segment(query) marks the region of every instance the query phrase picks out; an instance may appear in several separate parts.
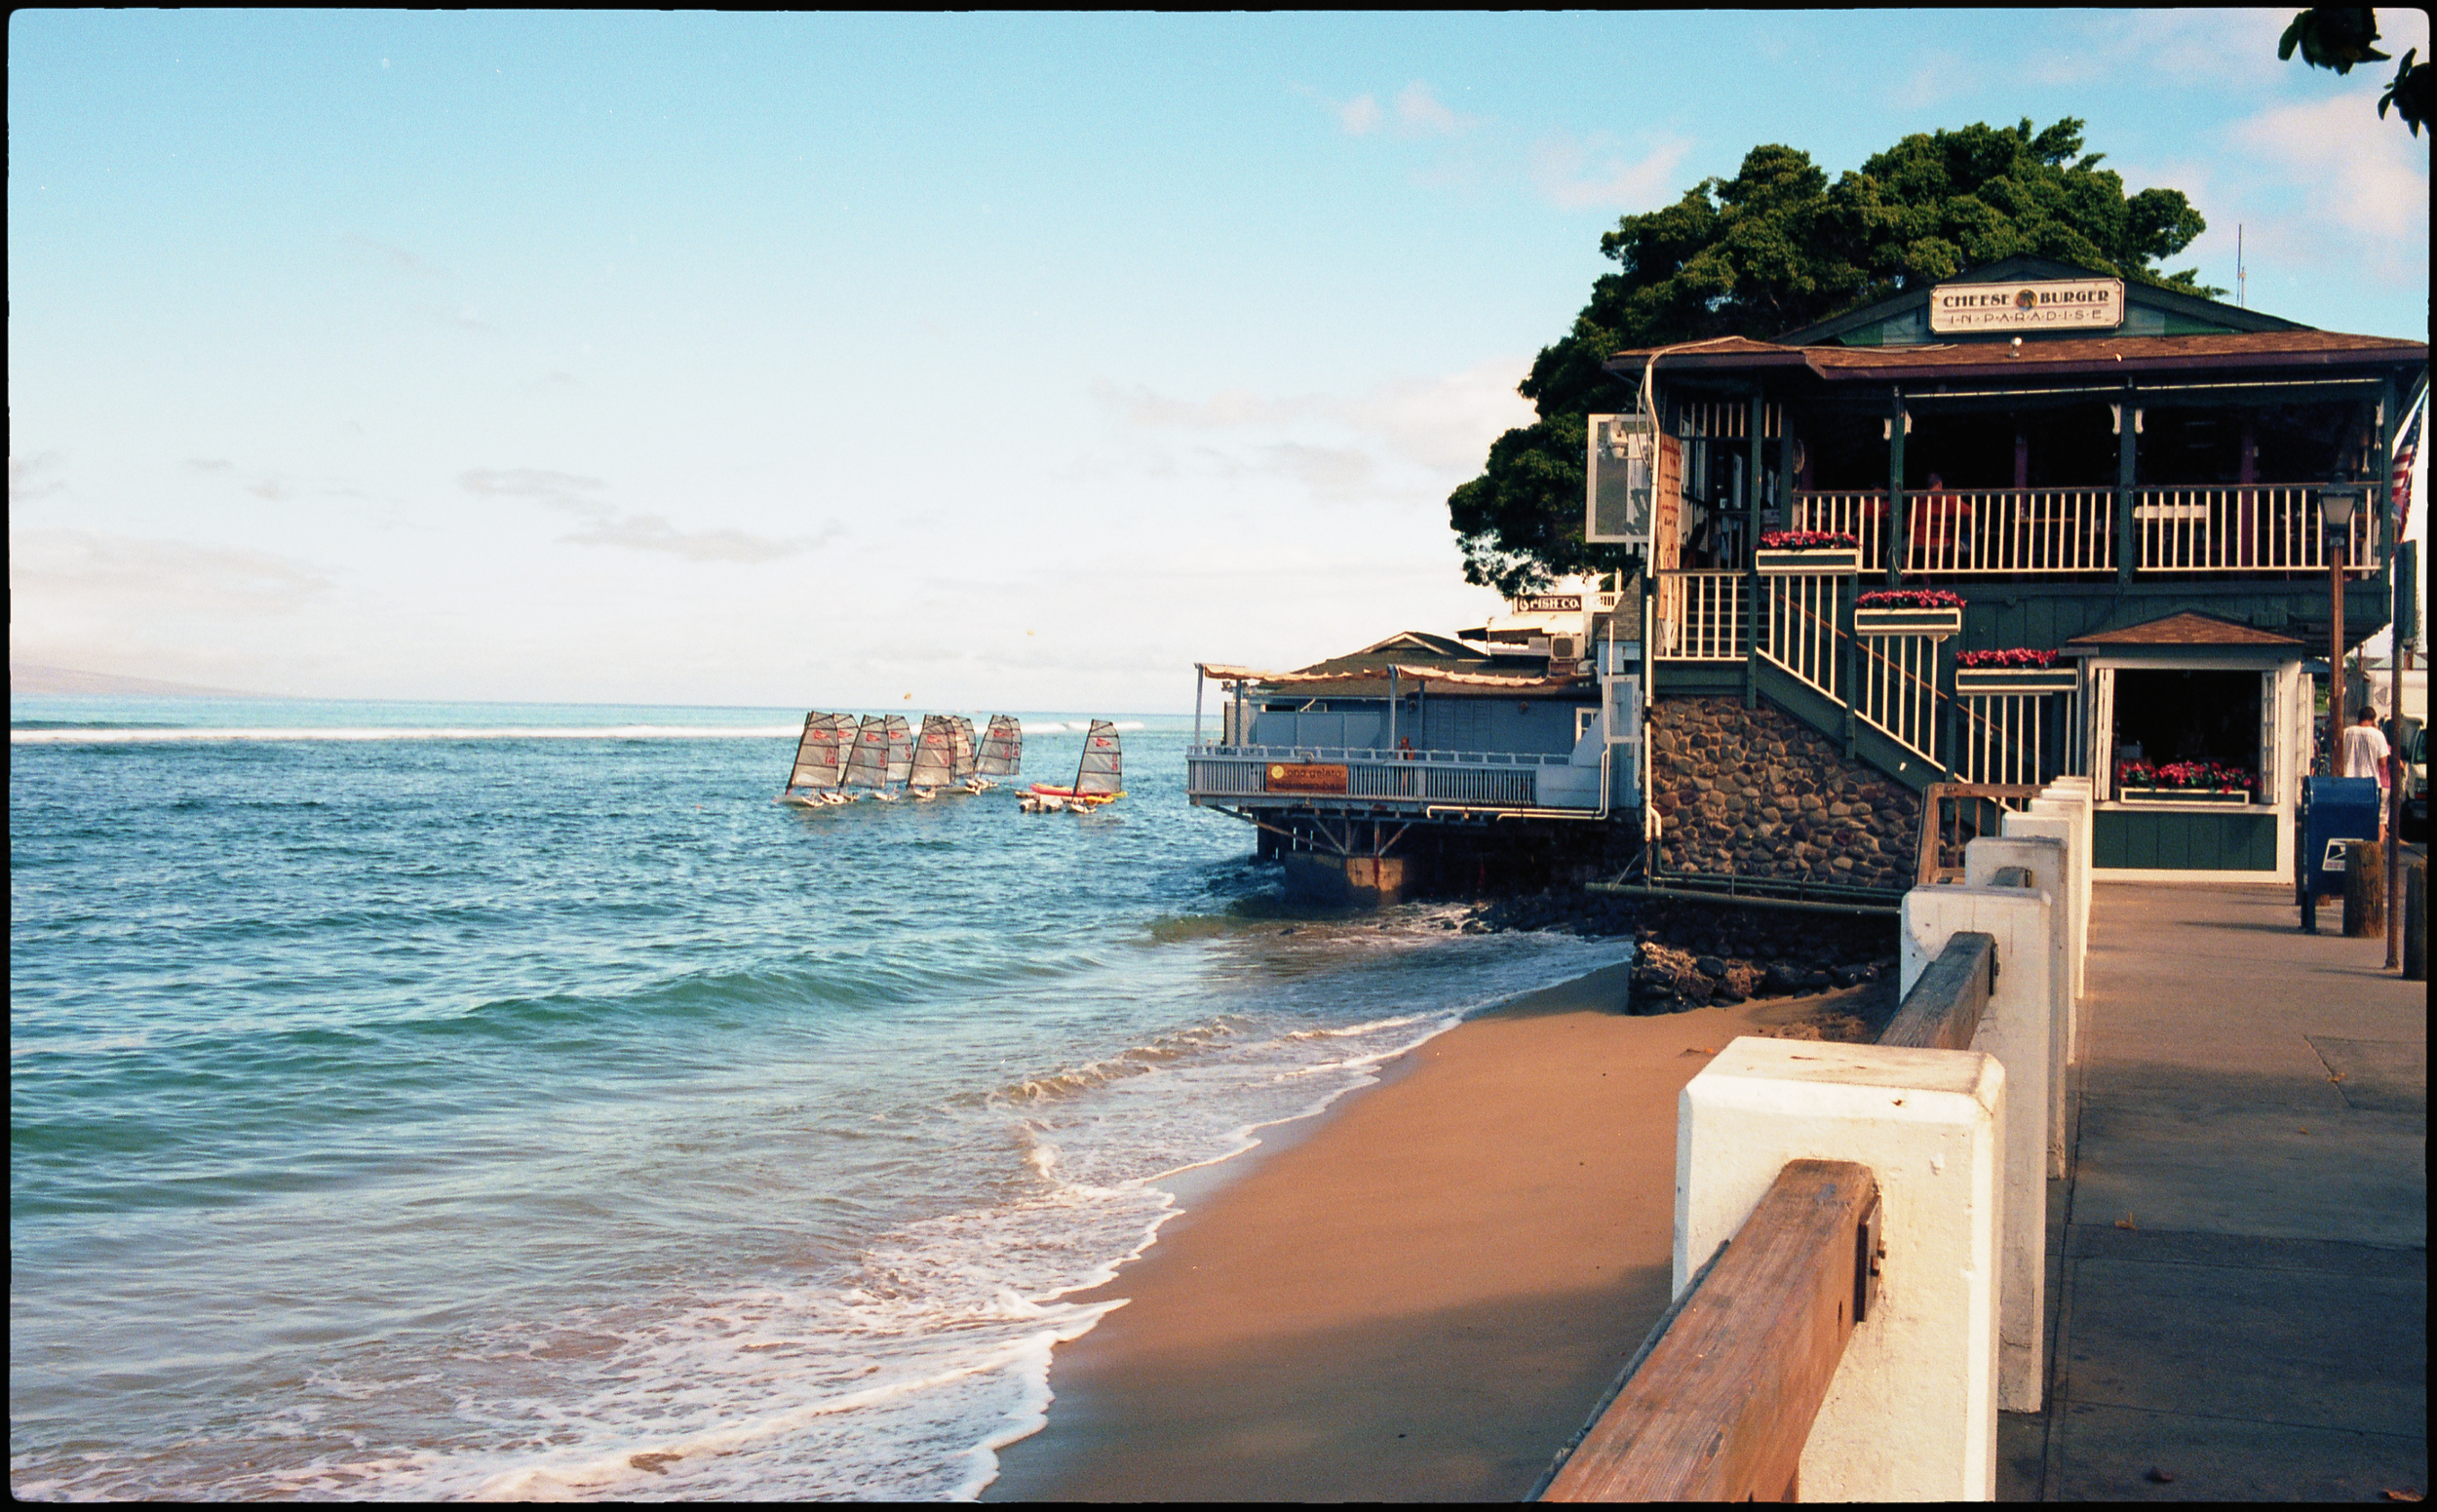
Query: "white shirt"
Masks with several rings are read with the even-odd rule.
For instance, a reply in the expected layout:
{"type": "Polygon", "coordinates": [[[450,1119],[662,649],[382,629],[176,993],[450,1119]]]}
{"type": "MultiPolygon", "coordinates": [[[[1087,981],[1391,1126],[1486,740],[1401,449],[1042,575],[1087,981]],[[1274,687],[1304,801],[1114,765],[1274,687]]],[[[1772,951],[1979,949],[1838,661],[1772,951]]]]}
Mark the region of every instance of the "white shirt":
{"type": "Polygon", "coordinates": [[[2386,765],[2389,750],[2385,735],[2374,725],[2354,724],[2343,730],[2340,751],[2339,775],[2348,778],[2372,778],[2383,785],[2386,781],[2386,765]]]}

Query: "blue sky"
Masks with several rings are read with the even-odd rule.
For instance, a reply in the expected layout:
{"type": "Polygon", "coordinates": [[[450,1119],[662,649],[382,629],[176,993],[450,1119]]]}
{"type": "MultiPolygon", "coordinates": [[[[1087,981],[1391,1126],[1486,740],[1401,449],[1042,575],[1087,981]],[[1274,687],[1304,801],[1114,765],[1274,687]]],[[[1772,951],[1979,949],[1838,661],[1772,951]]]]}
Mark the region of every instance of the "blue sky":
{"type": "MultiPolygon", "coordinates": [[[[2426,336],[2428,149],[2373,108],[2391,63],[2339,77],[2274,59],[2285,12],[1906,12],[1555,16],[827,17],[309,13],[14,13],[9,33],[12,660],[306,695],[398,697],[1151,711],[1186,705],[1193,659],[1294,665],[1407,628],[1456,629],[1496,606],[1463,582],[1444,505],[1499,431],[1529,417],[1512,386],[1588,293],[1601,231],[1781,140],[1837,174],[1913,131],[2075,115],[2129,186],[2184,188],[2211,223],[2181,265],[2229,287],[2242,223],[2253,305],[2330,330],[2426,336]]],[[[2384,10],[2388,52],[2429,47],[2421,13],[2384,10]]]]}

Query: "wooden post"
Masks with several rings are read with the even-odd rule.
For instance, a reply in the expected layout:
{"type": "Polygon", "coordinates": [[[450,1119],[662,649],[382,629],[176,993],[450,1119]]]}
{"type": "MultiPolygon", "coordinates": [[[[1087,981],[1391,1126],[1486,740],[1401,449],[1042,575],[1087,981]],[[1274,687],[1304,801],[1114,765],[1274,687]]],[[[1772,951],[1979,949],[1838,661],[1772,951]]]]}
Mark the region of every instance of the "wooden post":
{"type": "Polygon", "coordinates": [[[2343,935],[2347,938],[2369,938],[2385,934],[2385,872],[2383,848],[2379,841],[2355,839],[2345,843],[2346,867],[2343,897],[2343,935]]]}
{"type": "Polygon", "coordinates": [[[1857,1322],[1876,1295],[1877,1183],[1870,1167],[1850,1162],[1803,1159],[1789,1162],[1700,1284],[1554,1475],[1539,1499],[1554,1501],[1793,1500],[1802,1449],[1857,1322]]]}
{"type": "Polygon", "coordinates": [[[2121,402],[2114,406],[2119,448],[2117,482],[2118,581],[2129,582],[2135,574],[2139,539],[2134,512],[2137,472],[2137,441],[2140,424],[2139,411],[2133,404],[2134,393],[2128,384],[2121,396],[2121,402]]]}
{"type": "Polygon", "coordinates": [[[1889,587],[1898,586],[1909,560],[1909,534],[1905,497],[1905,463],[1909,417],[1900,388],[1893,391],[1892,413],[1888,421],[1889,456],[1888,517],[1886,535],[1885,584],[1889,587]]]}

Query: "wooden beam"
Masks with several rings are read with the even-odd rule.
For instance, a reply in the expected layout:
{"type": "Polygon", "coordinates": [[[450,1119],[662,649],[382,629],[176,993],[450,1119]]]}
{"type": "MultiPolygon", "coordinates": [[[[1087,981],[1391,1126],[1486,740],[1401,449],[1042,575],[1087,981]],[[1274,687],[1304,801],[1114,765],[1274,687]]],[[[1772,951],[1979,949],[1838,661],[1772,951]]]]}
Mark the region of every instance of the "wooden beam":
{"type": "Polygon", "coordinates": [[[1552,1479],[1541,1499],[1556,1501],[1739,1500],[1792,1498],[1803,1446],[1869,1292],[1876,1248],[1877,1188],[1872,1170],[1850,1162],[1790,1161],[1679,1314],[1552,1479]]]}
{"type": "Polygon", "coordinates": [[[1968,1050],[1987,1006],[1995,969],[1995,942],[1992,934],[1956,931],[1915,984],[1878,1042],[1888,1046],[1956,1050],[1968,1050]]]}

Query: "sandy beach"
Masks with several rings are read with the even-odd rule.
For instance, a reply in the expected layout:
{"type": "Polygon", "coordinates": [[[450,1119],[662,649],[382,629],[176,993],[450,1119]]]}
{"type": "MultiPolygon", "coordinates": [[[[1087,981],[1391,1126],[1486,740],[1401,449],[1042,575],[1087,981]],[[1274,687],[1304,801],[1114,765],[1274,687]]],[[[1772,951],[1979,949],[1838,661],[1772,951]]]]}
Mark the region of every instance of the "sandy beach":
{"type": "Polygon", "coordinates": [[[1617,966],[1532,995],[1441,1034],[1313,1124],[1286,1132],[1211,1191],[1191,1193],[1151,1251],[1089,1299],[1128,1299],[1092,1332],[1058,1352],[1046,1429],[1006,1449],[987,1499],[1515,1500],[1528,1491],[1665,1305],[1669,1286],[1676,1094],[1727,1039],[1872,1007],[1870,988],[1832,996],[1762,1000],[1656,1018],[1621,1014],[1628,968],[1617,966]]]}

